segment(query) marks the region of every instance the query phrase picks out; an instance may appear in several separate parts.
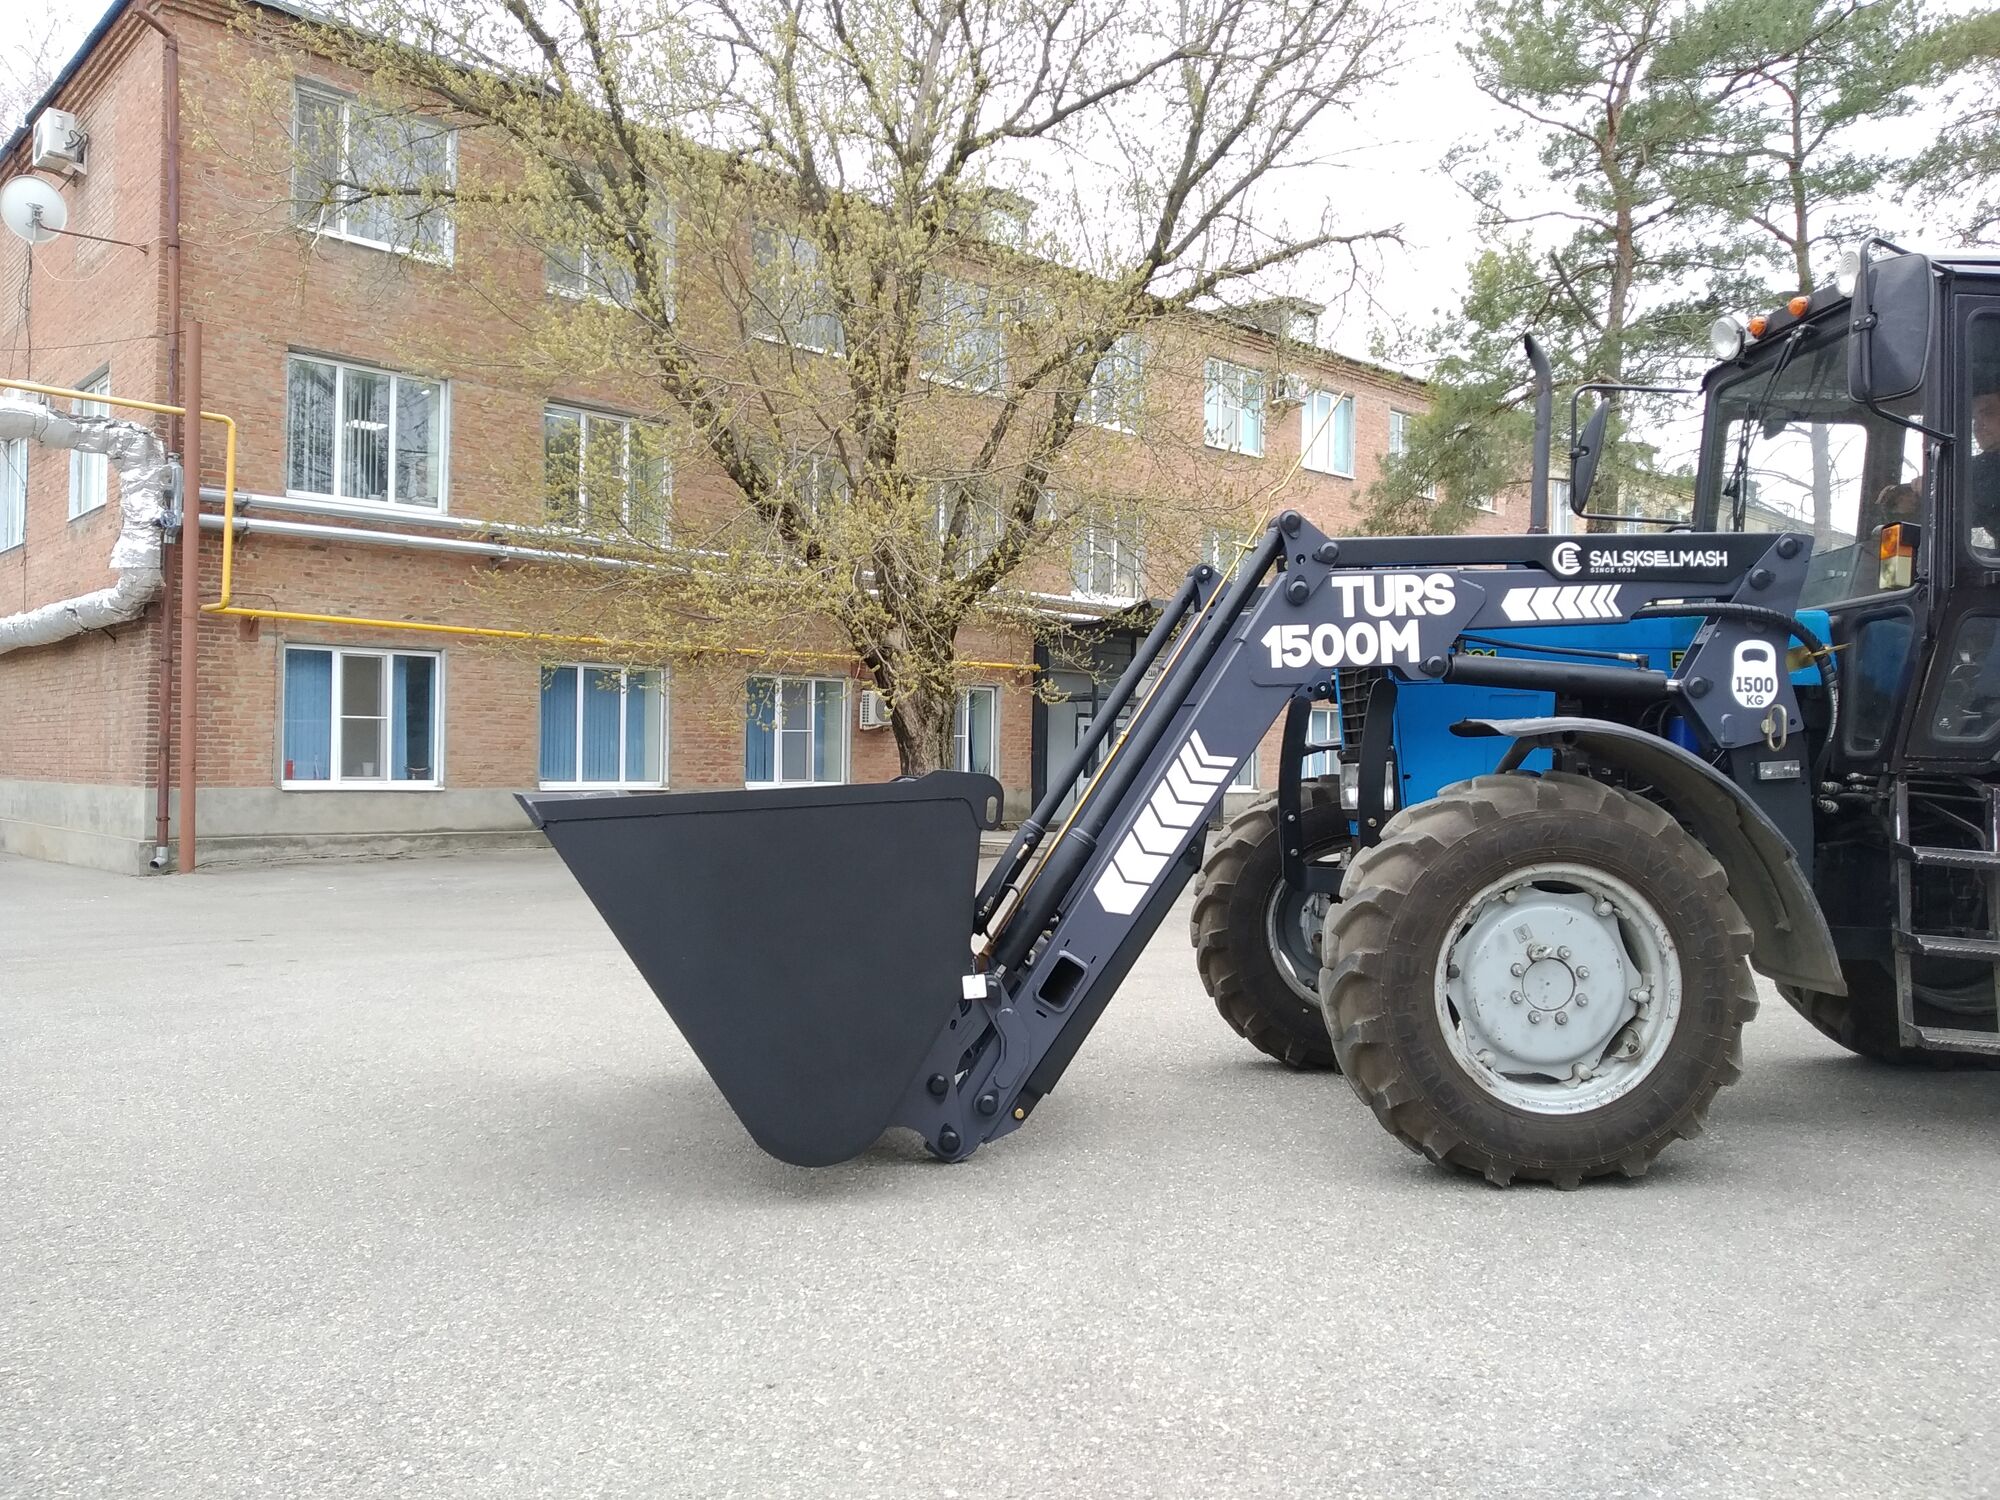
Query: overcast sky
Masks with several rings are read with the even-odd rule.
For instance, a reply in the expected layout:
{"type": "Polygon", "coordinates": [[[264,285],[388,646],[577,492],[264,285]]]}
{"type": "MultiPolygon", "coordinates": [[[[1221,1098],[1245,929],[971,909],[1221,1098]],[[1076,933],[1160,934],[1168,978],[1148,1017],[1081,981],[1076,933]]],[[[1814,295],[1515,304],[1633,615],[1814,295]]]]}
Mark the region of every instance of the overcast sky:
{"type": "MultiPolygon", "coordinates": [[[[1474,215],[1468,202],[1437,168],[1442,155],[1458,140],[1491,132],[1506,123],[1506,116],[1472,87],[1467,69],[1454,51],[1456,29],[1439,21],[1409,39],[1398,80],[1360,122],[1339,124],[1325,145],[1339,154],[1339,164],[1326,170],[1323,190],[1354,230],[1403,226],[1406,249],[1388,247],[1375,258],[1377,275],[1368,295],[1337,302],[1338,289],[1298,288],[1301,293],[1332,303],[1322,324],[1321,339],[1346,353],[1369,358],[1374,337],[1388,319],[1421,323],[1456,300],[1453,292],[1474,245],[1474,215]]],[[[0,0],[0,9],[29,7],[56,20],[59,32],[53,54],[58,65],[71,54],[106,9],[105,0],[0,0]]]]}

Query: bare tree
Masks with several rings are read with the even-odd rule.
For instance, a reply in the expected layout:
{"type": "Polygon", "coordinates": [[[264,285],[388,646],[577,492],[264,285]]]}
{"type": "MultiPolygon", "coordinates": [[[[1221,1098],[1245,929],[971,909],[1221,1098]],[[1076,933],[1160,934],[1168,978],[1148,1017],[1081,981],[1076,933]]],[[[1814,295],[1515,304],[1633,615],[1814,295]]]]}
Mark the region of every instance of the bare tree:
{"type": "Polygon", "coordinates": [[[75,28],[58,10],[44,9],[41,14],[18,16],[0,43],[0,130],[10,133],[25,124],[28,112],[57,76],[75,28]]]}
{"type": "MultiPolygon", "coordinates": [[[[1398,26],[1384,0],[1191,0],[1149,8],[1087,0],[335,0],[331,25],[296,28],[294,39],[372,79],[369,149],[325,150],[301,127],[305,213],[391,213],[420,249],[440,215],[493,227],[548,254],[551,311],[509,305],[528,362],[555,378],[614,378],[643,393],[654,421],[572,464],[565,432],[551,436],[558,525],[651,564],[616,576],[587,568],[508,575],[522,608],[682,652],[832,633],[887,697],[903,769],[934,769],[951,755],[961,633],[985,620],[1021,618],[1037,561],[1141,508],[1246,520],[1254,497],[1196,483],[1194,464],[1149,418],[1162,389],[1186,412],[1204,310],[1260,296],[1385,232],[1339,221],[1311,172],[1331,117],[1353,107],[1394,56],[1398,26]],[[721,479],[731,504],[704,512],[690,483],[678,483],[669,531],[648,466],[658,455],[721,479]],[[448,126],[461,144],[448,179],[434,140],[448,126]]],[[[1245,401],[1270,396],[1268,372],[1248,371],[1245,401]]]]}

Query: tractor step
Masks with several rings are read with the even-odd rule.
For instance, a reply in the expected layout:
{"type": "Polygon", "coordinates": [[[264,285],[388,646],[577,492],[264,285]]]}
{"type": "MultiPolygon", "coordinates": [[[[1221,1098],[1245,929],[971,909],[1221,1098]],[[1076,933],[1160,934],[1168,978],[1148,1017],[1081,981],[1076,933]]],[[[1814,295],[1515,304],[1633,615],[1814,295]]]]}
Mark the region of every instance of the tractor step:
{"type": "Polygon", "coordinates": [[[2000,872],[2000,854],[1983,850],[1928,846],[1913,846],[1899,843],[1896,847],[1897,855],[1920,866],[1947,869],[1964,869],[2000,872]]]}
{"type": "Polygon", "coordinates": [[[2000,1055],[2000,1033],[1941,1027],[1917,1027],[1917,1035],[1926,1047],[1955,1052],[2000,1055]]]}
{"type": "Polygon", "coordinates": [[[1978,959],[2000,962],[2000,940],[1985,938],[1915,932],[1898,933],[1898,941],[1906,950],[1926,957],[1945,958],[1978,959]]]}

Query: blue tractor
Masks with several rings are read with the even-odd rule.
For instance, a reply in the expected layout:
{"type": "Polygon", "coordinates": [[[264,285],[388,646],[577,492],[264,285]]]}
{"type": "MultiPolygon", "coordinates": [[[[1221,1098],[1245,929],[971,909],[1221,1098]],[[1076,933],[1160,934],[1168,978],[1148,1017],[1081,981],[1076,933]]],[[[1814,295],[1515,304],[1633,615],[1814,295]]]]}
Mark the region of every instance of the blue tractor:
{"type": "Polygon", "coordinates": [[[1871,241],[1843,285],[1715,335],[1693,518],[1680,529],[1589,510],[1607,405],[1573,438],[1572,508],[1595,530],[1547,535],[1552,385],[1539,355],[1534,527],[1523,536],[1333,538],[1286,512],[1225,579],[1198,565],[1169,600],[1064,772],[981,882],[978,833],[999,820],[999,784],[971,773],[772,791],[523,798],[755,1140],[781,1160],[817,1166],[852,1158],[898,1126],[949,1162],[1020,1129],[1042,1105],[1190,879],[1199,972],[1227,1020],[1260,1047],[1297,1065],[1335,1065],[1391,1133],[1439,1163],[1502,1182],[1640,1175],[1736,1075],[1759,972],[1829,1038],[1882,1061],[1989,1061],[2000,1052],[1994,981],[2000,946],[2000,260],[1926,258],[1871,241]],[[1276,794],[1209,843],[1208,827],[1238,769],[1280,719],[1285,747],[1276,794]],[[1063,791],[1088,770],[1086,789],[1065,813],[1063,791]]]}
{"type": "MultiPolygon", "coordinates": [[[[2000,734],[2000,261],[1976,255],[1935,262],[1874,240],[1851,256],[1838,285],[1743,326],[1725,318],[1712,331],[1720,361],[1703,381],[1704,438],[1692,517],[1594,516],[1587,508],[1608,405],[1572,441],[1574,534],[1551,559],[1563,575],[1615,577],[1639,557],[1685,566],[1704,535],[1797,527],[1815,546],[1783,652],[1768,641],[1731,670],[1787,678],[1805,713],[1804,730],[1772,751],[1800,761],[1811,795],[1765,808],[1808,870],[1839,961],[1842,987],[1780,982],[1780,993],[1821,1032],[1848,1050],[1885,1063],[1990,1065],[2000,1051],[1994,984],[2000,868],[1994,789],[2000,734]]],[[[1608,995],[1585,959],[1592,941],[1623,950],[1656,1005],[1676,961],[1620,892],[1555,858],[1465,902],[1432,905],[1437,870],[1468,857],[1477,825],[1533,816],[1534,803],[1495,774],[1584,772],[1701,832],[1676,787],[1553,735],[1527,755],[1521,738],[1463,733],[1493,720],[1617,719],[1729,774],[1738,756],[1704,737],[1688,710],[1683,661],[1716,614],[1679,614],[1462,636],[1458,669],[1433,679],[1381,669],[1339,671],[1310,753],[1338,770],[1270,796],[1233,818],[1206,854],[1190,932],[1202,982],[1228,1024],[1258,1048],[1296,1068],[1341,1068],[1390,1131],[1435,1159],[1495,1177],[1544,1176],[1556,1141],[1645,1092],[1672,1098],[1684,1133],[1737,1071],[1733,1046],[1698,1080],[1676,1071],[1664,1031],[1603,1020],[1608,995]],[[1439,945],[1443,962],[1388,1015],[1355,977],[1414,924],[1439,945]],[[1678,688],[1624,714],[1605,701],[1606,669],[1663,676],[1678,688]],[[1550,678],[1558,662],[1581,669],[1572,684],[1550,678]],[[1423,1017],[1427,1046],[1402,1033],[1423,1017]]],[[[1747,986],[1720,1021],[1733,1030],[1755,1010],[1747,986]]],[[[1652,1157],[1639,1149],[1609,1165],[1636,1174],[1652,1157]]],[[[1728,897],[1746,904],[1727,860],[1728,897]]]]}

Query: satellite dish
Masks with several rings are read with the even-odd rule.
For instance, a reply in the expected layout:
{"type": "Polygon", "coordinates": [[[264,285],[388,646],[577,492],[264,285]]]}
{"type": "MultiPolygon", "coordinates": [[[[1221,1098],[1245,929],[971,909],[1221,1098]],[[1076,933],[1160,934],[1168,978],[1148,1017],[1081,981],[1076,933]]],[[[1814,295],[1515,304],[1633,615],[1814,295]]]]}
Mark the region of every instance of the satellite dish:
{"type": "Polygon", "coordinates": [[[0,187],[0,219],[15,235],[31,244],[48,243],[62,232],[67,220],[67,204],[55,187],[43,179],[32,176],[17,176],[0,187]]]}

